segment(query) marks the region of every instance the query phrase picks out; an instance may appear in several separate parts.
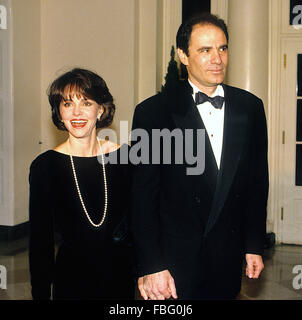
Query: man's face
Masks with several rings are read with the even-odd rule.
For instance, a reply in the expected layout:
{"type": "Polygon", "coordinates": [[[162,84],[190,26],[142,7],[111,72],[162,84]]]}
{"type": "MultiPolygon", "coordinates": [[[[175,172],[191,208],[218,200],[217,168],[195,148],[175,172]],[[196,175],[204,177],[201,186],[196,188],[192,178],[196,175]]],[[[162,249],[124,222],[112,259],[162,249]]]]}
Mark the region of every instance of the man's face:
{"type": "Polygon", "coordinates": [[[208,94],[212,93],[218,85],[223,82],[226,72],[228,60],[228,49],[226,37],[223,31],[219,28],[213,25],[207,24],[209,25],[194,25],[189,42],[189,57],[180,49],[178,49],[178,53],[180,60],[187,68],[189,80],[196,85],[199,89],[208,94]]]}

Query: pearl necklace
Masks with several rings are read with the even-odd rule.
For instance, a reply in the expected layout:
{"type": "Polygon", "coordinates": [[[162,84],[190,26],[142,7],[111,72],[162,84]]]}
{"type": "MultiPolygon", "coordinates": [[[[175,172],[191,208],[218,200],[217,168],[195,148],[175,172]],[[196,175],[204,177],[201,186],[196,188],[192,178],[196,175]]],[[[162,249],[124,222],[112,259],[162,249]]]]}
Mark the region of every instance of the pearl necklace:
{"type": "Polygon", "coordinates": [[[108,198],[107,185],[104,156],[101,145],[99,139],[97,139],[98,144],[101,152],[102,164],[102,168],[104,180],[104,194],[105,198],[104,203],[104,207],[103,216],[101,220],[98,224],[95,224],[91,219],[86,209],[86,207],[82,198],[82,197],[78,182],[75,168],[72,155],[71,156],[70,149],[70,143],[68,138],[68,146],[70,159],[74,178],[77,190],[78,195],[83,209],[89,222],[95,227],[100,227],[103,223],[105,219],[107,211],[108,198]]]}

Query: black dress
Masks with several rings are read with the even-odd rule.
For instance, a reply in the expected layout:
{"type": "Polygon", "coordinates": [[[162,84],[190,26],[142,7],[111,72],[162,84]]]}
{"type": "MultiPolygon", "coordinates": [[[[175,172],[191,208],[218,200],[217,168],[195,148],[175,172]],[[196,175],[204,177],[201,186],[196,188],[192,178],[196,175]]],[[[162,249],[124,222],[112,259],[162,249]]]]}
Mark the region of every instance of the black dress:
{"type": "MultiPolygon", "coordinates": [[[[101,227],[94,227],[88,220],[81,205],[74,179],[69,156],[52,150],[47,151],[36,158],[31,164],[29,180],[30,184],[30,232],[29,257],[32,292],[33,299],[49,299],[51,295],[51,284],[53,284],[53,299],[134,299],[133,260],[132,248],[129,241],[118,241],[124,233],[124,229],[127,225],[129,206],[129,184],[128,165],[120,163],[119,156],[127,145],[123,145],[120,149],[106,156],[116,156],[118,164],[105,163],[108,193],[108,207],[105,220],[101,227]],[[55,247],[54,234],[58,234],[61,240],[55,256],[55,247]]],[[[73,159],[80,189],[86,208],[93,222],[97,224],[101,221],[104,209],[104,182],[101,163],[97,157],[78,157],[74,156],[73,159]]]]}

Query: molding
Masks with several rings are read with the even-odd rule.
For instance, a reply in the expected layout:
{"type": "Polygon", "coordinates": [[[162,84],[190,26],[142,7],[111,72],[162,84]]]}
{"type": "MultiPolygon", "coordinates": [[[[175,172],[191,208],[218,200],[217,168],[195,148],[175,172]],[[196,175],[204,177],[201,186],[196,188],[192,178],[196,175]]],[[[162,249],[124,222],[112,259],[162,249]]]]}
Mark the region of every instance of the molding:
{"type": "Polygon", "coordinates": [[[0,225],[0,241],[11,241],[26,237],[28,237],[29,233],[29,222],[25,222],[14,226],[6,226],[0,225]]]}
{"type": "Polygon", "coordinates": [[[135,0],[135,38],[134,57],[135,61],[134,68],[135,79],[134,80],[135,84],[134,97],[135,105],[145,99],[153,95],[160,90],[165,78],[170,57],[171,46],[175,45],[176,33],[181,23],[182,15],[182,0],[169,0],[145,1],[135,0]]]}
{"type": "Polygon", "coordinates": [[[281,4],[280,0],[269,0],[269,54],[268,87],[268,106],[267,115],[268,133],[269,151],[268,149],[269,166],[270,186],[268,204],[268,215],[267,222],[268,228],[276,234],[276,242],[280,243],[282,239],[281,208],[283,199],[282,194],[281,182],[279,179],[282,168],[281,159],[282,146],[281,142],[282,128],[280,122],[280,94],[276,94],[280,92],[280,76],[282,64],[281,61],[280,27],[281,23],[281,4]]]}
{"type": "Polygon", "coordinates": [[[135,105],[145,99],[155,94],[156,90],[156,59],[157,37],[157,1],[142,1],[136,0],[135,3],[135,44],[134,53],[135,62],[134,64],[135,68],[134,72],[135,76],[135,90],[134,99],[135,105]]]}
{"type": "Polygon", "coordinates": [[[160,91],[166,74],[170,57],[171,45],[175,46],[176,38],[176,33],[181,23],[182,17],[182,0],[167,0],[147,1],[135,0],[135,24],[134,67],[134,99],[135,105],[145,99],[155,94],[160,91]]]}
{"type": "MultiPolygon", "coordinates": [[[[162,33],[162,44],[161,48],[159,47],[161,54],[158,54],[159,60],[157,63],[162,67],[158,70],[157,85],[157,91],[161,90],[161,85],[164,84],[164,79],[167,72],[167,68],[169,63],[170,58],[170,54],[172,45],[176,48],[176,34],[179,27],[182,21],[182,0],[162,0],[162,33]]],[[[176,54],[175,60],[179,61],[176,54]]]]}
{"type": "Polygon", "coordinates": [[[139,0],[135,0],[134,5],[134,20],[135,18],[134,25],[134,31],[133,29],[134,35],[134,46],[133,51],[134,49],[133,62],[134,86],[133,99],[134,102],[133,107],[134,109],[137,104],[139,99],[138,97],[139,95],[138,89],[139,79],[139,69],[138,65],[139,53],[139,0]]]}
{"type": "Polygon", "coordinates": [[[4,0],[0,3],[5,6],[7,11],[7,29],[1,30],[0,37],[0,42],[2,42],[2,50],[3,48],[2,62],[0,62],[0,69],[2,74],[3,88],[0,89],[0,96],[4,107],[2,111],[3,123],[3,147],[0,151],[0,158],[2,165],[0,169],[2,172],[0,191],[2,193],[0,196],[0,224],[7,225],[14,225],[14,110],[13,87],[13,25],[12,2],[11,0],[4,0]]]}

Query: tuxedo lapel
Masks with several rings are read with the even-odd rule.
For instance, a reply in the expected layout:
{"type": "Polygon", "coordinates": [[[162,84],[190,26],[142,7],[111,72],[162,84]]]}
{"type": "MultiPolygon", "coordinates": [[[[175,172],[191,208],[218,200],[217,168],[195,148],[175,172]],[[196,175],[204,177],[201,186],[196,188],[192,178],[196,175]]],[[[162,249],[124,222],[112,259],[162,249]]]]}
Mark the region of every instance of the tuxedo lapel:
{"type": "Polygon", "coordinates": [[[197,109],[194,102],[192,95],[192,89],[190,85],[186,82],[182,84],[178,90],[169,100],[168,104],[171,111],[172,115],[176,128],[181,128],[185,133],[185,129],[199,129],[202,127],[202,123],[201,118],[197,109]]]}
{"type": "Polygon", "coordinates": [[[237,170],[246,139],[247,118],[247,114],[243,112],[244,106],[237,101],[236,97],[229,92],[230,88],[224,85],[225,95],[225,109],[224,128],[223,143],[220,169],[218,175],[217,183],[212,207],[205,232],[206,235],[216,222],[228,196],[233,179],[237,170]]]}
{"type": "MultiPolygon", "coordinates": [[[[201,117],[199,112],[192,97],[192,87],[186,81],[187,85],[185,83],[183,90],[178,90],[185,93],[182,95],[178,95],[177,101],[175,101],[174,108],[172,112],[172,117],[174,121],[175,127],[182,129],[184,136],[186,129],[193,129],[193,146],[194,154],[198,154],[196,150],[197,146],[196,130],[201,129],[205,130],[205,163],[206,169],[203,175],[209,187],[214,194],[216,184],[216,180],[218,168],[208,135],[201,117]]],[[[198,185],[199,181],[198,176],[191,176],[191,180],[193,181],[193,190],[197,190],[201,187],[198,185]]]]}

